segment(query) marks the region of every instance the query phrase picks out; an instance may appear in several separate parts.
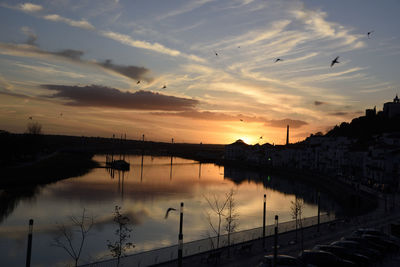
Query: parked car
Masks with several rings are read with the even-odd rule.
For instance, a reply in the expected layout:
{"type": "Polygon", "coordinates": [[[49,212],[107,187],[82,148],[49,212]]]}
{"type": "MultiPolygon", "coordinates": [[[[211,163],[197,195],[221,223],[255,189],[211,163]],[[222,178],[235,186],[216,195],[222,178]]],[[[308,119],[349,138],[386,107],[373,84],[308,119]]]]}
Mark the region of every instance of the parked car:
{"type": "Polygon", "coordinates": [[[360,254],[370,258],[373,260],[377,260],[381,258],[381,254],[375,250],[369,249],[365,247],[364,247],[358,242],[346,240],[342,240],[340,241],[336,241],[331,243],[330,245],[336,246],[343,247],[347,249],[351,252],[360,254]]]}
{"type": "MultiPolygon", "coordinates": [[[[277,267],[284,267],[303,266],[302,262],[297,259],[294,257],[287,255],[277,255],[277,267]]],[[[265,255],[262,261],[258,266],[261,267],[273,267],[273,260],[274,256],[272,255],[265,255]]]]}
{"type": "Polygon", "coordinates": [[[345,260],[342,259],[329,252],[320,250],[306,250],[302,252],[299,255],[298,259],[302,262],[307,265],[311,265],[319,267],[354,267],[356,266],[353,262],[345,260]]]}
{"type": "Polygon", "coordinates": [[[383,256],[387,251],[387,249],[382,245],[376,242],[374,242],[363,237],[346,237],[341,239],[342,240],[354,241],[360,243],[362,247],[363,247],[375,250],[381,254],[383,256]]]}
{"type": "Polygon", "coordinates": [[[313,248],[313,250],[320,250],[329,252],[345,260],[351,261],[352,262],[361,267],[363,266],[367,266],[371,263],[371,259],[363,255],[357,253],[353,253],[348,250],[345,248],[337,246],[325,245],[318,245],[313,248]]]}
{"type": "Polygon", "coordinates": [[[395,243],[399,246],[400,246],[400,238],[396,237],[396,236],[384,233],[381,231],[377,229],[373,228],[360,228],[358,229],[352,233],[352,236],[358,236],[360,237],[365,234],[371,235],[378,236],[386,240],[389,240],[395,243]]]}
{"type": "Polygon", "coordinates": [[[390,240],[388,240],[383,237],[374,235],[365,234],[361,237],[371,242],[373,242],[383,247],[384,247],[385,250],[391,252],[396,252],[399,250],[399,246],[394,242],[390,240]]]}

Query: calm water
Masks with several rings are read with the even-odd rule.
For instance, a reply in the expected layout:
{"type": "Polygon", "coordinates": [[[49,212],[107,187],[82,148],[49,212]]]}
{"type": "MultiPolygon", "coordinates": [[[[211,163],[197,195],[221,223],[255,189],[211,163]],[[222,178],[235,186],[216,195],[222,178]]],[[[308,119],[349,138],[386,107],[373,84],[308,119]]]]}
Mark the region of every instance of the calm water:
{"type": "MultiPolygon", "coordinates": [[[[171,157],[158,157],[144,156],[142,169],[142,156],[127,156],[127,160],[131,165],[130,171],[123,174],[116,172],[113,179],[107,170],[103,168],[95,169],[86,175],[65,180],[37,189],[33,192],[2,192],[0,235],[0,266],[24,266],[27,242],[28,219],[34,219],[32,266],[67,266],[71,260],[65,251],[52,245],[57,234],[57,225],[71,226],[70,216],[80,216],[85,208],[86,214],[94,217],[96,223],[86,241],[80,263],[110,258],[110,254],[107,248],[107,240],[116,240],[114,233],[116,226],[113,222],[113,212],[116,205],[121,206],[123,213],[128,214],[133,225],[132,240],[136,247],[130,251],[133,253],[171,245],[177,243],[179,220],[179,212],[171,213],[167,220],[163,218],[168,207],[179,209],[180,202],[184,202],[184,242],[205,238],[210,231],[206,213],[211,211],[204,197],[212,198],[215,194],[222,202],[226,193],[233,189],[235,193],[236,210],[239,215],[239,231],[262,226],[263,195],[267,193],[267,224],[272,224],[275,214],[279,215],[280,222],[291,220],[290,210],[291,202],[295,200],[296,195],[305,200],[304,217],[315,216],[317,212],[315,201],[315,189],[301,184],[294,184],[290,181],[282,178],[221,167],[211,164],[203,164],[190,160],[174,158],[171,168],[171,157]]],[[[327,198],[324,202],[324,210],[334,210],[333,205],[327,198]]],[[[105,157],[100,155],[93,158],[104,165],[105,157]]]]}

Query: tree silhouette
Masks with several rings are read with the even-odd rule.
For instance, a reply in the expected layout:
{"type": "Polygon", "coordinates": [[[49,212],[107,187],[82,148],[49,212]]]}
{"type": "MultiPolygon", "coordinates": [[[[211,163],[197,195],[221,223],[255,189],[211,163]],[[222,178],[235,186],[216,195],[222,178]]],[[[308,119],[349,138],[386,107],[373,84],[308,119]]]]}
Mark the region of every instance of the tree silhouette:
{"type": "Polygon", "coordinates": [[[70,257],[74,259],[75,266],[78,266],[78,262],[87,236],[89,232],[94,224],[94,220],[93,217],[87,217],[85,214],[85,210],[84,208],[81,217],[70,216],[70,220],[73,226],[69,227],[63,224],[58,226],[58,230],[59,234],[53,239],[54,243],[51,245],[64,249],[70,257]],[[75,231],[81,237],[74,241],[74,235],[75,231]]]}
{"type": "Polygon", "coordinates": [[[130,233],[133,229],[129,227],[129,223],[130,219],[126,216],[123,216],[120,211],[121,211],[121,207],[115,205],[114,216],[114,221],[117,225],[117,228],[115,232],[117,239],[116,241],[112,242],[109,240],[107,240],[107,246],[111,253],[114,258],[117,258],[117,266],[119,266],[121,256],[124,256],[125,251],[130,248],[134,247],[133,243],[127,242],[131,236],[130,233]]]}

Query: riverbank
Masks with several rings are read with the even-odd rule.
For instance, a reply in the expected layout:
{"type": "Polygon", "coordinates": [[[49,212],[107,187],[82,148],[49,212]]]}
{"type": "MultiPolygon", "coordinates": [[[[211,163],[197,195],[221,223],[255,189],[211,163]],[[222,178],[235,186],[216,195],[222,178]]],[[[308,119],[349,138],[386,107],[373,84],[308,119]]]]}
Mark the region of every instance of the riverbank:
{"type": "Polygon", "coordinates": [[[38,160],[33,163],[10,167],[4,167],[2,171],[2,175],[0,179],[0,189],[3,189],[12,187],[16,187],[20,188],[46,184],[58,181],[67,178],[81,176],[89,172],[90,170],[99,166],[96,162],[92,160],[93,154],[88,153],[57,152],[48,157],[43,157],[42,159],[38,160]]]}

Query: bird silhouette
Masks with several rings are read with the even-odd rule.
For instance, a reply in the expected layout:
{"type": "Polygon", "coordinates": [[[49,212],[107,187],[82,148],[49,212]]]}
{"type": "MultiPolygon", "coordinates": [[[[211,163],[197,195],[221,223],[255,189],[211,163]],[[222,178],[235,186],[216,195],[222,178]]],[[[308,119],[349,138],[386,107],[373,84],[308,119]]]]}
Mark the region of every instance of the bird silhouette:
{"type": "Polygon", "coordinates": [[[138,79],[137,84],[140,84],[140,80],[139,81],[138,79]]]}
{"type": "Polygon", "coordinates": [[[277,58],[274,63],[278,62],[279,61],[283,61],[283,59],[279,58],[277,58]]]}
{"type": "Polygon", "coordinates": [[[165,215],[165,219],[167,219],[170,211],[176,211],[176,209],[174,208],[168,208],[165,215]]]}
{"type": "Polygon", "coordinates": [[[218,56],[218,53],[214,50],[215,55],[218,56]]]}
{"type": "Polygon", "coordinates": [[[243,122],[243,119],[241,119],[239,120],[243,122]]]}
{"type": "Polygon", "coordinates": [[[331,68],[334,64],[339,63],[340,63],[338,60],[339,56],[338,56],[333,60],[332,61],[330,66],[331,68]]]}
{"type": "Polygon", "coordinates": [[[366,33],[368,34],[367,35],[367,36],[369,40],[370,36],[374,31],[370,31],[366,33]]]}
{"type": "Polygon", "coordinates": [[[262,137],[261,135],[259,139],[263,139],[263,135],[262,137]]]}
{"type": "Polygon", "coordinates": [[[31,120],[33,119],[31,115],[28,119],[31,120]]]}
{"type": "Polygon", "coordinates": [[[160,89],[164,89],[168,87],[165,85],[160,89]]]}

